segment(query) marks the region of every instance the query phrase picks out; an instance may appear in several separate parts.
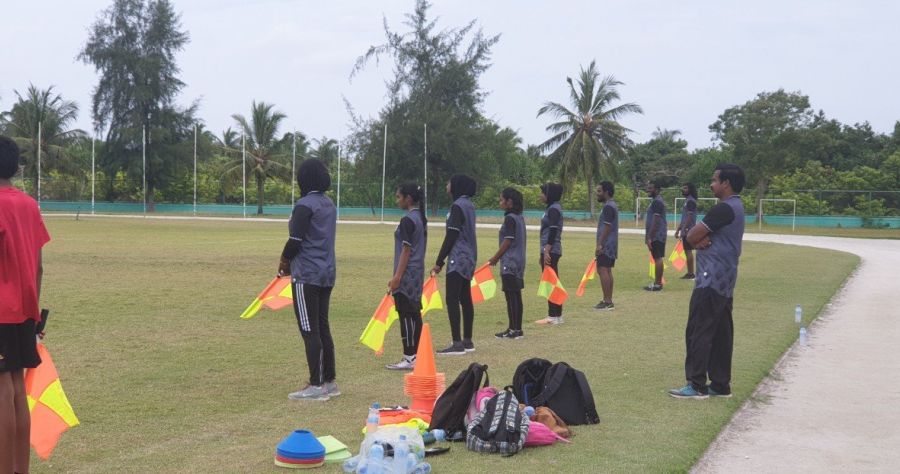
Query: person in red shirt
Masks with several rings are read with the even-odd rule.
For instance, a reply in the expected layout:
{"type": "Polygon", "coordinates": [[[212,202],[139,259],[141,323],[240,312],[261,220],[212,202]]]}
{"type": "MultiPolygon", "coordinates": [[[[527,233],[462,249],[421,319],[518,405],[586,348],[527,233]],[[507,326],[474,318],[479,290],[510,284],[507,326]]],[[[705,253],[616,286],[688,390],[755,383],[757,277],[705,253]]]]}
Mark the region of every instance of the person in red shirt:
{"type": "Polygon", "coordinates": [[[28,473],[29,466],[30,417],[24,383],[24,369],[36,368],[41,362],[37,352],[35,328],[40,319],[39,298],[43,271],[41,249],[50,240],[37,204],[31,197],[12,186],[11,179],[18,171],[20,155],[17,145],[9,138],[0,136],[0,472],[28,473]]]}

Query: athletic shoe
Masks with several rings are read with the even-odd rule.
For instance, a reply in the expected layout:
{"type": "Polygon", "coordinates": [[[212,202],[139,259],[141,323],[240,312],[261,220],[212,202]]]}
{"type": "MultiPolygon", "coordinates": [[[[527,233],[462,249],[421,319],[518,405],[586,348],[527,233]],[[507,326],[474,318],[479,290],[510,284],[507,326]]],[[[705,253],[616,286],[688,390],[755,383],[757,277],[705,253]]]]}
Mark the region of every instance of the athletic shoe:
{"type": "Polygon", "coordinates": [[[691,273],[689,273],[684,275],[679,279],[688,280],[694,280],[695,278],[695,274],[691,273]]]}
{"type": "Polygon", "coordinates": [[[475,348],[474,344],[471,339],[464,339],[463,342],[463,346],[466,353],[474,352],[475,348]]]}
{"type": "Polygon", "coordinates": [[[706,394],[698,391],[690,384],[686,384],[685,386],[677,389],[669,389],[668,394],[672,397],[682,399],[707,399],[709,396],[706,394]]]}
{"type": "Polygon", "coordinates": [[[711,397],[726,398],[732,398],[732,394],[729,390],[727,393],[723,392],[724,393],[719,393],[712,388],[713,387],[708,387],[707,390],[709,396],[711,397]]]}
{"type": "Polygon", "coordinates": [[[309,400],[326,401],[330,399],[329,394],[324,385],[317,386],[313,385],[308,385],[297,392],[293,392],[288,395],[288,398],[292,400],[309,400]]]}
{"type": "Polygon", "coordinates": [[[539,325],[556,325],[564,323],[562,316],[556,317],[549,316],[545,318],[534,322],[539,325]]]}
{"type": "Polygon", "coordinates": [[[500,339],[507,339],[512,340],[521,339],[523,336],[523,331],[519,330],[512,330],[510,329],[505,332],[497,334],[496,337],[500,339]]]}
{"type": "Polygon", "coordinates": [[[392,370],[413,370],[415,367],[415,357],[409,358],[404,356],[398,363],[386,365],[386,368],[392,370]]]}
{"type": "Polygon", "coordinates": [[[339,389],[337,384],[333,381],[329,382],[325,382],[324,386],[326,389],[329,397],[335,397],[341,395],[340,389],[339,389]]]}
{"type": "Polygon", "coordinates": [[[453,342],[451,345],[444,349],[435,352],[440,355],[464,355],[466,352],[462,342],[453,342]]]}
{"type": "Polygon", "coordinates": [[[613,303],[609,301],[609,303],[601,301],[601,302],[594,306],[594,309],[602,311],[606,311],[613,310],[615,307],[613,303]]]}
{"type": "Polygon", "coordinates": [[[654,292],[662,291],[663,287],[662,285],[652,284],[645,287],[644,286],[644,290],[654,292]]]}

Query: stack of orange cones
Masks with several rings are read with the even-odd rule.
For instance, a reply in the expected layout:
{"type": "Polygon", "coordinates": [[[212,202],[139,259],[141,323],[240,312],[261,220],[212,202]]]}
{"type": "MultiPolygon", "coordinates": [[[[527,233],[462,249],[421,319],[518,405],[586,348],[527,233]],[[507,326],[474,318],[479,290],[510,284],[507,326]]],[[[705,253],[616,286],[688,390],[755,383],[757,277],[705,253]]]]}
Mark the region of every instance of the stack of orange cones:
{"type": "Polygon", "coordinates": [[[414,371],[410,374],[406,374],[404,391],[411,399],[410,409],[423,413],[431,415],[436,400],[445,389],[445,378],[444,373],[436,373],[433,348],[429,324],[424,323],[421,333],[414,371]]]}

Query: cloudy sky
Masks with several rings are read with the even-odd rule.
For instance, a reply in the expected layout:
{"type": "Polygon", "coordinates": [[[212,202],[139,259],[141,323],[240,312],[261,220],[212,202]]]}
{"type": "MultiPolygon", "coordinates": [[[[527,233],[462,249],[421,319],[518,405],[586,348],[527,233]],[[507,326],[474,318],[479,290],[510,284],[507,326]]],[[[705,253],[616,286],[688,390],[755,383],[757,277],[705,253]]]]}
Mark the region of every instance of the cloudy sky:
{"type": "MultiPolygon", "coordinates": [[[[635,131],[635,141],[646,141],[657,127],[681,130],[691,148],[710,146],[709,126],[725,108],[746,102],[759,92],[782,88],[810,95],[812,106],[845,123],[869,121],[877,131],[890,132],[900,116],[900,27],[900,1],[767,0],[745,1],[633,1],[435,0],[431,15],[439,16],[439,27],[457,27],[474,18],[486,34],[502,34],[493,51],[493,65],[480,82],[489,95],[484,105],[485,115],[518,131],[527,145],[545,140],[548,121],[535,115],[544,101],[567,101],[566,79],[595,58],[603,75],[611,74],[626,84],[619,90],[624,100],[639,103],[646,113],[623,121],[635,131]]],[[[396,29],[402,29],[403,15],[413,9],[413,0],[352,1],[250,0],[174,0],[175,6],[192,40],[177,57],[186,83],[180,102],[201,99],[200,116],[215,133],[233,124],[231,113],[247,114],[252,100],[271,102],[288,115],[284,132],[293,127],[312,137],[344,137],[349,119],[343,104],[344,97],[364,116],[374,116],[385,100],[384,78],[390,74],[390,64],[383,63],[348,81],[354,60],[369,47],[383,42],[382,16],[396,29]]],[[[34,0],[4,2],[0,41],[0,110],[7,110],[15,100],[14,90],[24,91],[30,81],[41,88],[54,85],[59,93],[81,105],[78,128],[91,129],[90,94],[98,78],[93,67],[75,60],[98,13],[109,6],[112,0],[34,0]]]]}

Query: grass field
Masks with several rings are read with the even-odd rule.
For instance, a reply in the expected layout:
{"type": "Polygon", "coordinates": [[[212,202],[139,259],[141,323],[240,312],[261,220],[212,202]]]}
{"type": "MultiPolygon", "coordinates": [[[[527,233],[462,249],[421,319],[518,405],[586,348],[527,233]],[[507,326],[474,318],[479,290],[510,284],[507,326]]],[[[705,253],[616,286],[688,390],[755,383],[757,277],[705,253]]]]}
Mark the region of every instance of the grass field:
{"type": "MultiPolygon", "coordinates": [[[[45,249],[44,305],[52,310],[46,343],[56,361],[64,387],[83,424],[65,435],[49,463],[34,459],[33,472],[277,472],[272,462],[275,444],[290,430],[305,427],[320,435],[332,434],[357,451],[368,404],[404,404],[402,375],[382,368],[400,355],[399,328],[391,328],[384,357],[378,358],[356,341],[391,277],[392,225],[340,225],[338,229],[338,282],[332,297],[331,326],[336,339],[338,380],[344,395],[325,403],[289,401],[286,396],[308,377],[301,341],[291,309],[263,312],[251,321],[237,317],[273,274],[287,231],[285,223],[207,222],[49,217],[47,223],[54,240],[45,249]]],[[[592,281],[585,298],[574,298],[574,289],[592,252],[593,234],[565,233],[560,276],[573,295],[565,309],[566,324],[539,328],[529,322],[546,315],[546,302],[535,295],[539,269],[528,268],[525,295],[525,340],[499,341],[492,334],[507,327],[503,295],[476,307],[475,354],[436,360],[450,381],[472,360],[488,364],[493,386],[507,385],[518,362],[536,356],[569,363],[587,373],[602,421],[599,425],[576,427],[572,444],[530,449],[512,458],[468,453],[463,444],[454,444],[450,454],[432,459],[436,472],[511,472],[686,471],[797,336],[792,307],[802,303],[807,321],[817,314],[859,261],[855,256],[831,251],[745,242],[735,306],[734,399],[684,402],[666,397],[665,390],[683,383],[684,329],[691,286],[671,271],[665,291],[651,295],[640,289],[647,283],[647,253],[637,236],[623,235],[616,270],[615,312],[597,313],[590,307],[599,300],[599,283],[592,281]]],[[[444,310],[428,314],[436,347],[450,340],[444,310]]],[[[496,230],[479,231],[480,258],[485,261],[496,248],[496,230]]],[[[443,232],[432,228],[427,260],[434,259],[443,232]]],[[[537,253],[536,235],[529,234],[529,256],[537,253]]],[[[338,465],[322,469],[338,473],[338,465]]]]}

